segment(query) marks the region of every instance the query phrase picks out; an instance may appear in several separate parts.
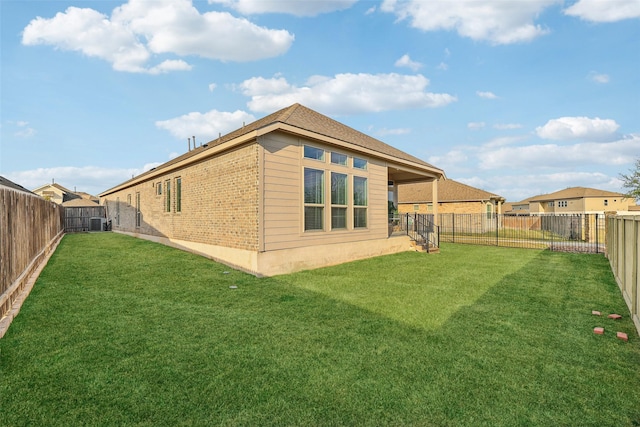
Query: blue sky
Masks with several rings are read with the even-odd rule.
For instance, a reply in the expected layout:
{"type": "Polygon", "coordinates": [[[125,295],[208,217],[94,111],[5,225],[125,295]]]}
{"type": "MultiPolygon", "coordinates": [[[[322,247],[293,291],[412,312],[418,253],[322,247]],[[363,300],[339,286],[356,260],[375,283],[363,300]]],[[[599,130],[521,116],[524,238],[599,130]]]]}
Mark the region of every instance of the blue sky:
{"type": "Polygon", "coordinates": [[[448,177],[501,195],[512,201],[577,185],[624,192],[618,174],[629,172],[640,153],[640,0],[402,0],[392,1],[340,0],[208,0],[50,1],[0,0],[1,46],[0,174],[30,189],[54,181],[68,188],[96,194],[187,151],[191,135],[200,144],[295,102],[300,103],[444,169],[448,177]]]}

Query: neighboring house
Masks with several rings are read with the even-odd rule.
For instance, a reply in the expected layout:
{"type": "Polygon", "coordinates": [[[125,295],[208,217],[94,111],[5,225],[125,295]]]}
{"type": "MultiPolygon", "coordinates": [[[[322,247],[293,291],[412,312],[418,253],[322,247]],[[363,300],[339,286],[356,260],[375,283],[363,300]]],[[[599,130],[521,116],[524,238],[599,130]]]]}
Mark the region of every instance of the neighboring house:
{"type": "Polygon", "coordinates": [[[27,193],[34,194],[34,193],[24,187],[9,180],[1,176],[0,177],[0,186],[11,188],[11,189],[27,193]]]}
{"type": "Polygon", "coordinates": [[[631,207],[636,205],[634,200],[620,193],[590,188],[580,187],[573,187],[548,194],[537,196],[529,200],[529,211],[531,215],[552,214],[589,214],[594,213],[617,212],[621,213],[629,211],[631,207]]]}
{"type": "Polygon", "coordinates": [[[100,194],[101,204],[105,205],[113,230],[152,240],[201,254],[257,275],[272,275],[319,267],[379,255],[409,250],[408,236],[389,238],[388,215],[388,195],[400,184],[407,182],[436,182],[445,175],[442,170],[301,105],[294,104],[195,149],[100,194]]]}
{"type": "MultiPolygon", "coordinates": [[[[438,181],[437,190],[437,213],[442,214],[446,213],[465,214],[486,214],[501,213],[505,199],[501,196],[449,179],[438,181]]],[[[409,213],[434,214],[433,188],[430,184],[420,183],[400,185],[398,191],[398,210],[399,214],[409,213]]]]}
{"type": "Polygon", "coordinates": [[[62,206],[67,207],[96,207],[100,206],[98,202],[95,201],[90,199],[80,198],[76,198],[74,199],[68,200],[62,203],[62,206]]]}
{"type": "Polygon", "coordinates": [[[51,183],[39,187],[33,190],[33,194],[34,193],[46,199],[47,200],[52,201],[58,204],[61,204],[69,200],[79,198],[81,197],[68,189],[59,184],[55,183],[51,183]]]}
{"type": "Polygon", "coordinates": [[[503,208],[503,213],[507,215],[530,215],[529,209],[529,205],[531,200],[541,196],[535,196],[523,200],[518,202],[508,202],[504,203],[503,208]]]}

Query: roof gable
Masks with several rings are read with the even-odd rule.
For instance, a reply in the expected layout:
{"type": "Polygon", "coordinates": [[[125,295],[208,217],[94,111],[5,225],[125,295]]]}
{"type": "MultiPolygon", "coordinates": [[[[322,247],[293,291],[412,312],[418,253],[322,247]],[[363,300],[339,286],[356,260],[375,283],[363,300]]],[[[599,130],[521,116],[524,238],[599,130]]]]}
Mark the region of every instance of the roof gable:
{"type": "Polygon", "coordinates": [[[227,143],[234,144],[234,141],[244,136],[248,138],[250,134],[259,135],[262,129],[265,133],[280,129],[284,131],[296,132],[291,130],[295,128],[318,136],[318,139],[326,138],[336,140],[346,144],[356,151],[360,148],[378,153],[383,157],[397,159],[398,163],[413,164],[428,169],[436,175],[444,176],[444,171],[418,158],[408,154],[389,145],[297,103],[266,116],[229,133],[221,136],[183,154],[165,163],[102,193],[104,195],[112,190],[140,180],[152,174],[156,174],[161,171],[179,163],[188,162],[193,158],[207,156],[204,152],[227,143]]]}

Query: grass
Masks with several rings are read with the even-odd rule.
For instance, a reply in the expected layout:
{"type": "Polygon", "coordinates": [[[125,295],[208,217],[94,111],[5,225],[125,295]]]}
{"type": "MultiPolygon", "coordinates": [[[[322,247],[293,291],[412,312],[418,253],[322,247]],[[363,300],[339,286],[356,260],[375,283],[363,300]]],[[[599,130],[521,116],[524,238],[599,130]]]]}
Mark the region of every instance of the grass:
{"type": "Polygon", "coordinates": [[[395,425],[569,425],[640,426],[640,343],[604,256],[446,244],[439,255],[404,253],[273,278],[258,279],[200,257],[153,243],[116,234],[67,234],[41,275],[24,307],[0,343],[0,424],[5,425],[395,425]],[[592,317],[592,310],[626,315],[621,321],[592,317]],[[628,344],[614,338],[618,329],[629,334],[628,344]],[[594,326],[605,326],[605,336],[594,335],[594,326]]]}

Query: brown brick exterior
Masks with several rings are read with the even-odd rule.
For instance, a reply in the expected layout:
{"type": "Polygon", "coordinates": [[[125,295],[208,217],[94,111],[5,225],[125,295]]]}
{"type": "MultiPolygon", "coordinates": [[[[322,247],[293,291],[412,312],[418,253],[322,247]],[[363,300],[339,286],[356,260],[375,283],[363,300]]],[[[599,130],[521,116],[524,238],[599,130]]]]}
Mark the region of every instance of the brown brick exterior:
{"type": "Polygon", "coordinates": [[[133,186],[108,195],[103,202],[107,207],[107,215],[112,224],[112,230],[151,235],[252,251],[258,251],[259,209],[259,147],[255,142],[236,149],[222,153],[189,166],[154,177],[133,186]],[[176,178],[181,178],[181,212],[176,212],[176,178]],[[166,180],[171,182],[171,211],[166,213],[166,180]],[[136,193],[140,193],[140,226],[136,226],[136,193]],[[162,185],[162,195],[157,194],[157,184],[162,185]]]}
{"type": "MultiPolygon", "coordinates": [[[[482,214],[487,213],[486,206],[488,202],[473,201],[468,202],[447,202],[438,204],[438,214],[450,213],[463,214],[482,214]]],[[[428,210],[426,203],[401,203],[398,207],[399,214],[408,213],[431,214],[434,212],[428,210]],[[414,211],[414,205],[419,205],[419,211],[414,211]]],[[[497,213],[497,208],[494,203],[492,213],[497,213]]]]}

